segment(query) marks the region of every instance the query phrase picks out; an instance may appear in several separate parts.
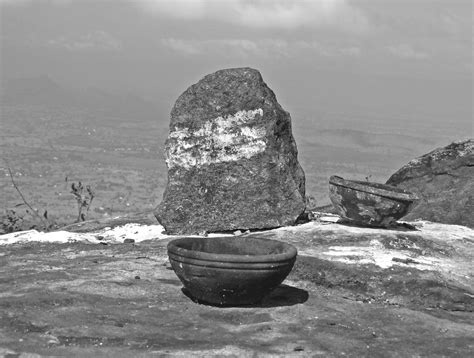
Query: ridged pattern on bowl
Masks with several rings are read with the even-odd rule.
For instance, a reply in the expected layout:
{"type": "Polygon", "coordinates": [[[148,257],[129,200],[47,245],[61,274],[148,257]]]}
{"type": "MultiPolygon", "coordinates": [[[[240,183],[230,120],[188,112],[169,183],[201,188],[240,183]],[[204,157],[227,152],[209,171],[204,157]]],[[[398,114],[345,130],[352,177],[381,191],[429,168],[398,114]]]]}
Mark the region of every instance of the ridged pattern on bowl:
{"type": "Polygon", "coordinates": [[[188,238],[172,240],[168,245],[168,255],[173,269],[191,296],[200,301],[218,305],[243,305],[257,302],[283,281],[290,272],[294,264],[297,253],[296,249],[291,245],[272,240],[257,238],[231,238],[227,237],[215,238],[188,238]],[[263,254],[266,250],[269,254],[263,254]],[[208,251],[199,251],[199,249],[208,251]]]}

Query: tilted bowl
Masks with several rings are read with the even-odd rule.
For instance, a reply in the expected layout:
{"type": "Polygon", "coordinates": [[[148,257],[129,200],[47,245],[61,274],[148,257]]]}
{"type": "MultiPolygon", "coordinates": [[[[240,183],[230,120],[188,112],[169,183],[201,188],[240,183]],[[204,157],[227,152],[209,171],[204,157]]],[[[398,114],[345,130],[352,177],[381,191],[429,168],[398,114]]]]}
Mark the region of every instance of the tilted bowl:
{"type": "Polygon", "coordinates": [[[296,248],[292,245],[274,240],[252,237],[186,237],[173,240],[167,245],[169,260],[174,271],[183,284],[190,296],[199,301],[216,305],[243,305],[257,303],[281,283],[292,270],[297,254],[296,248]]]}
{"type": "Polygon", "coordinates": [[[329,182],[330,199],[339,215],[343,218],[359,224],[380,227],[387,227],[406,215],[413,206],[418,197],[414,194],[400,188],[389,185],[364,181],[346,180],[338,176],[331,176],[329,182]]]}

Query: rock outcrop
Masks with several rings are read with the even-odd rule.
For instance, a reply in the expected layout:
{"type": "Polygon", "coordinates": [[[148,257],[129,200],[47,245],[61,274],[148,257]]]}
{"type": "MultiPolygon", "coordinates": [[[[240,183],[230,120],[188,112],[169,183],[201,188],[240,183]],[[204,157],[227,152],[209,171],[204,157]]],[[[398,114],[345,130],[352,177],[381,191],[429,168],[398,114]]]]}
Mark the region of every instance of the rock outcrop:
{"type": "Polygon", "coordinates": [[[169,234],[191,234],[218,231],[271,228],[293,224],[305,208],[305,182],[304,173],[297,159],[297,150],[291,129],[291,121],[289,113],[283,110],[270,88],[266,85],[258,71],[250,68],[238,68],[218,71],[205,77],[190,87],[178,98],[171,112],[170,132],[166,144],[166,160],[168,168],[168,183],[161,203],[154,213],[169,234]]]}
{"type": "Polygon", "coordinates": [[[166,246],[174,238],[163,234],[163,228],[158,225],[144,225],[148,217],[114,227],[118,221],[95,223],[93,230],[84,232],[85,226],[76,227],[81,233],[68,232],[67,243],[57,244],[64,232],[40,233],[33,231],[0,235],[0,356],[131,356],[208,357],[220,356],[297,357],[323,356],[376,357],[394,356],[399,357],[467,357],[472,355],[474,297],[472,271],[474,248],[474,230],[465,227],[420,221],[389,229],[361,228],[337,223],[338,217],[315,212],[316,220],[302,225],[245,234],[289,242],[298,249],[298,257],[293,270],[285,281],[260,303],[252,306],[219,308],[195,303],[183,293],[181,283],[170,267],[166,246]]]}
{"type": "Polygon", "coordinates": [[[404,219],[411,220],[419,218],[442,223],[455,224],[474,227],[474,140],[470,139],[465,141],[453,143],[445,147],[437,149],[427,154],[413,160],[399,170],[388,179],[387,184],[401,187],[417,194],[420,200],[412,210],[404,219]]]}

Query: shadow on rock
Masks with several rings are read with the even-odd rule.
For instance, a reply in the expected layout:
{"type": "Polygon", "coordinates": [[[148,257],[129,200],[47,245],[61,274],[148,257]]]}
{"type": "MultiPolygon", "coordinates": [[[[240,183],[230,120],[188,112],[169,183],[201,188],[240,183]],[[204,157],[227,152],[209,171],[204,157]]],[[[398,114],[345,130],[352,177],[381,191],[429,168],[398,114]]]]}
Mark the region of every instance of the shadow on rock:
{"type": "Polygon", "coordinates": [[[186,288],[182,288],[182,292],[190,299],[194,302],[197,303],[209,306],[218,307],[231,307],[254,308],[264,308],[288,306],[292,306],[297,304],[301,304],[307,301],[309,297],[308,291],[284,284],[280,284],[278,287],[273,290],[270,294],[265,297],[258,303],[247,305],[217,305],[208,303],[197,299],[192,296],[186,288]]]}
{"type": "Polygon", "coordinates": [[[382,229],[396,231],[420,231],[416,227],[410,224],[403,222],[395,222],[391,224],[388,226],[374,226],[370,225],[341,218],[337,221],[337,225],[338,224],[351,227],[356,227],[374,229],[382,229]]]}

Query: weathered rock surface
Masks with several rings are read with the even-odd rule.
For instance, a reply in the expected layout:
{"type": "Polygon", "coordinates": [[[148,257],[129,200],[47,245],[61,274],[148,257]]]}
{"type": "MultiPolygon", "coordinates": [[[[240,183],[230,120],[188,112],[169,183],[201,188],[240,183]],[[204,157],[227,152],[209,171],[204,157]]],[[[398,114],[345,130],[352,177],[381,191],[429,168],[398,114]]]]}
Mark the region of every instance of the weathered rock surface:
{"type": "Polygon", "coordinates": [[[168,171],[168,182],[162,202],[154,214],[170,234],[185,234],[242,229],[271,228],[293,224],[305,208],[305,182],[304,173],[297,159],[297,148],[292,134],[290,116],[278,103],[274,94],[264,81],[258,71],[250,68],[239,68],[218,71],[205,77],[187,89],[177,100],[171,113],[170,132],[166,144],[166,152],[168,171]]]}
{"type": "MultiPolygon", "coordinates": [[[[61,244],[30,242],[0,246],[0,356],[32,356],[36,354],[48,356],[179,356],[208,357],[213,356],[266,357],[310,356],[437,357],[468,357],[473,349],[474,321],[473,312],[474,302],[472,262],[474,251],[474,230],[461,226],[416,222],[390,229],[359,228],[335,223],[336,216],[327,217],[316,214],[317,220],[306,224],[250,234],[289,242],[297,247],[299,254],[294,268],[288,279],[260,304],[254,306],[221,308],[196,304],[181,292],[181,283],[170,268],[166,253],[166,245],[172,237],[163,235],[162,229],[141,224],[142,230],[132,223],[108,229],[106,223],[95,231],[75,234],[75,241],[105,234],[103,230],[119,237],[106,237],[95,244],[78,242],[61,244]],[[154,239],[133,243],[123,243],[128,228],[129,233],[155,231],[154,239]]],[[[40,239],[45,240],[49,234],[43,234],[40,239]]]]}
{"type": "Polygon", "coordinates": [[[418,194],[420,200],[405,218],[407,220],[421,219],[444,223],[463,225],[474,228],[474,139],[453,143],[445,147],[437,149],[427,154],[413,160],[399,170],[388,179],[387,184],[398,186],[418,194]]]}

